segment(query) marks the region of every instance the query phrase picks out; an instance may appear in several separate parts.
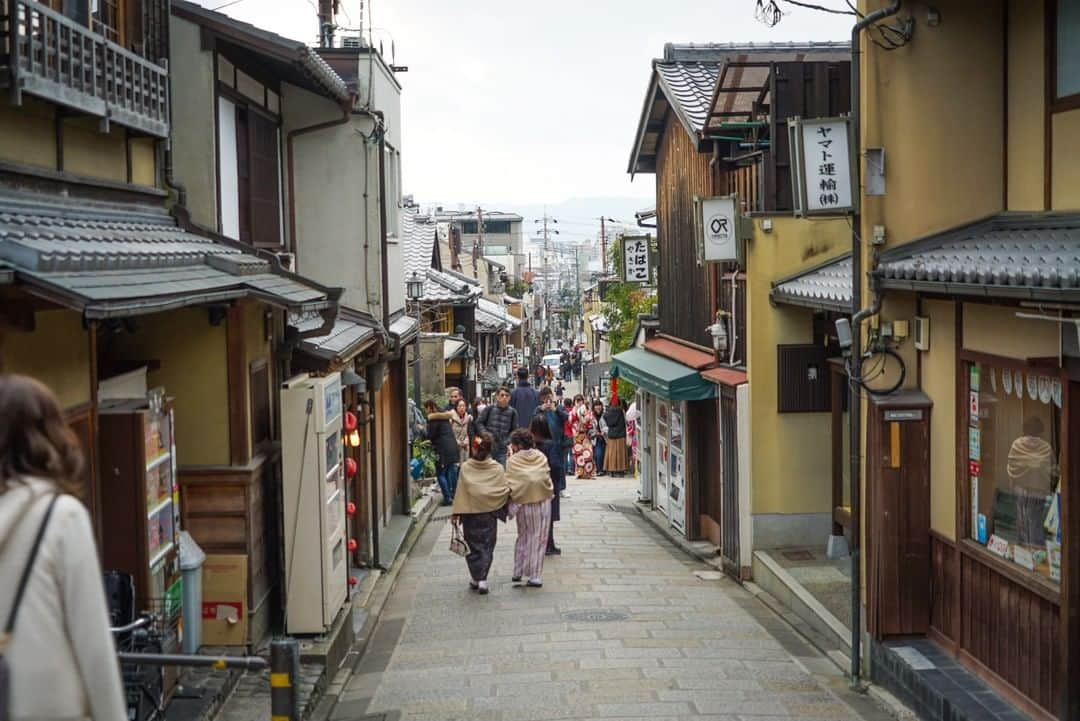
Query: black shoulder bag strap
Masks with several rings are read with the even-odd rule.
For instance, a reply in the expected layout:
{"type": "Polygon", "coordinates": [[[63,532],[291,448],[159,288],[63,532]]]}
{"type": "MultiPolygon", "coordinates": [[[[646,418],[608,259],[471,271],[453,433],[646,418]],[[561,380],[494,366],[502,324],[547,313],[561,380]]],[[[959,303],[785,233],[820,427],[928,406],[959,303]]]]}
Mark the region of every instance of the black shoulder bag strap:
{"type": "Polygon", "coordinates": [[[49,521],[59,496],[55,494],[50,501],[36,534],[29,555],[18,584],[12,606],[10,610],[3,630],[0,634],[0,721],[8,721],[10,712],[11,700],[10,692],[11,680],[10,668],[5,657],[6,648],[10,641],[19,608],[24,594],[49,521]]]}

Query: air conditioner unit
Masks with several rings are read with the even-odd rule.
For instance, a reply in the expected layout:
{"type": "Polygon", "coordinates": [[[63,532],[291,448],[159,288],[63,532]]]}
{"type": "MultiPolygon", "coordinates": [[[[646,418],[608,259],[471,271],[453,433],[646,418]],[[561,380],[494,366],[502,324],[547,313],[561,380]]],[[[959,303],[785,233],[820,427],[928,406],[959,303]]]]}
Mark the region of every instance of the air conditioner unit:
{"type": "Polygon", "coordinates": [[[291,252],[280,252],[275,254],[283,269],[288,271],[295,272],[296,259],[295,254],[291,252]]]}
{"type": "Polygon", "coordinates": [[[363,47],[363,40],[359,35],[351,36],[342,36],[341,40],[343,48],[358,49],[363,47]]]}

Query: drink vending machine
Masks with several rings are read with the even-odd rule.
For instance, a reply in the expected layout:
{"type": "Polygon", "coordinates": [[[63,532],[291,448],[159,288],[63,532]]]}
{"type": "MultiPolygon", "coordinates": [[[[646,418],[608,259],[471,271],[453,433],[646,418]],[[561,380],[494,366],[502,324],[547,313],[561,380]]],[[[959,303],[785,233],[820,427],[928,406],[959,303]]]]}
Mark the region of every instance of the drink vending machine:
{"type": "Polygon", "coordinates": [[[285,569],[286,632],[290,634],[319,634],[328,630],[347,597],[347,547],[346,538],[342,390],[340,374],[334,373],[323,378],[302,374],[285,381],[281,390],[283,490],[285,569]]]}

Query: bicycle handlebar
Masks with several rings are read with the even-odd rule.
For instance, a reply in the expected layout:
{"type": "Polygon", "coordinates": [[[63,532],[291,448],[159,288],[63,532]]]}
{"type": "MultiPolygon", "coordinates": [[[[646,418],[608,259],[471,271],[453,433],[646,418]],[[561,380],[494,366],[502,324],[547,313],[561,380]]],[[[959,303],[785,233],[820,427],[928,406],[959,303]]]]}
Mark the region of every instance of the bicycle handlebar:
{"type": "Polygon", "coordinates": [[[121,634],[150,626],[153,620],[150,616],[144,616],[126,625],[118,627],[111,627],[110,630],[113,634],[121,634]]]}

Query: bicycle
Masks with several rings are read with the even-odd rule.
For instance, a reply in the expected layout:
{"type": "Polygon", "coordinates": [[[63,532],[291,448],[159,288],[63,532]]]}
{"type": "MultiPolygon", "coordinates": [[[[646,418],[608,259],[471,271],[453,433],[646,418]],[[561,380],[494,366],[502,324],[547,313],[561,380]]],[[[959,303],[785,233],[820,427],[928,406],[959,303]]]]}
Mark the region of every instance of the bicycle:
{"type": "Polygon", "coordinates": [[[131,657],[146,654],[160,654],[162,650],[162,634],[155,630],[156,617],[152,614],[145,613],[130,623],[110,629],[116,639],[119,656],[129,721],[155,721],[164,717],[164,674],[162,666],[141,664],[129,662],[131,657]]]}

